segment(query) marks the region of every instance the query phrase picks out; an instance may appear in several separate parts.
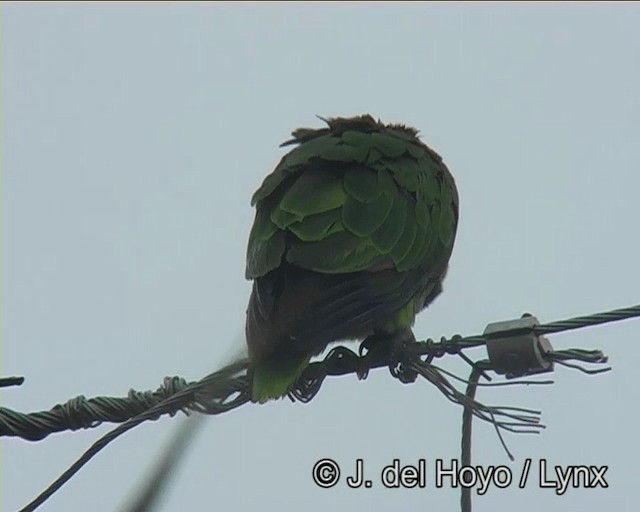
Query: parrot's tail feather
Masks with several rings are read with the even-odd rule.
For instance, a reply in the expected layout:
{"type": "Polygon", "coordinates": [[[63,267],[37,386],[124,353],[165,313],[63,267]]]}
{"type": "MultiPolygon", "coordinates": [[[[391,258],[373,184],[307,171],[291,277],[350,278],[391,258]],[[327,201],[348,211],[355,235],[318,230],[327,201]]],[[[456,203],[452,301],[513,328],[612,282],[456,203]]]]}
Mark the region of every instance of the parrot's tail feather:
{"type": "Polygon", "coordinates": [[[294,385],[304,370],[308,365],[311,356],[302,356],[297,358],[287,357],[278,357],[269,358],[252,367],[252,400],[255,402],[264,403],[272,399],[277,399],[286,395],[294,385]]]}

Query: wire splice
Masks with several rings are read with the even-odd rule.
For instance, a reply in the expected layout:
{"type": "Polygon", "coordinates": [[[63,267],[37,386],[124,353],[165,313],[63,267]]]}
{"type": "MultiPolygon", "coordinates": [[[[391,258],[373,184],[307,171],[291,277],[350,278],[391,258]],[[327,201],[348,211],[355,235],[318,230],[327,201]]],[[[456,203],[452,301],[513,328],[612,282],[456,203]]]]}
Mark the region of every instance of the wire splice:
{"type": "Polygon", "coordinates": [[[553,371],[553,361],[547,356],[555,351],[547,338],[534,332],[534,327],[541,324],[535,316],[526,313],[519,319],[496,322],[488,324],[483,334],[486,338],[486,346],[493,371],[510,379],[530,375],[551,372],[553,371]]]}

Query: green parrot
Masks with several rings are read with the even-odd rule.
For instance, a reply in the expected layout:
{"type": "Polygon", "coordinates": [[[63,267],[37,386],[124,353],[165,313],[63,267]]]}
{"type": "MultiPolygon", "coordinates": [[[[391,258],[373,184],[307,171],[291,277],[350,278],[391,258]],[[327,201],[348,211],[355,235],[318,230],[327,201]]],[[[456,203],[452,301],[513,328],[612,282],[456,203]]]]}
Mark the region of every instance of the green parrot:
{"type": "Polygon", "coordinates": [[[387,343],[414,338],[411,330],[416,315],[440,294],[454,243],[458,219],[459,201],[454,179],[438,154],[421,142],[416,129],[397,124],[384,124],[367,115],[324,120],[328,126],[320,129],[299,128],[283,146],[296,145],[265,179],[252,198],[256,213],[247,248],[246,279],[254,280],[246,317],[246,337],[250,361],[252,401],[262,402],[287,395],[313,356],[322,352],[330,342],[344,340],[383,339],[387,343]]]}

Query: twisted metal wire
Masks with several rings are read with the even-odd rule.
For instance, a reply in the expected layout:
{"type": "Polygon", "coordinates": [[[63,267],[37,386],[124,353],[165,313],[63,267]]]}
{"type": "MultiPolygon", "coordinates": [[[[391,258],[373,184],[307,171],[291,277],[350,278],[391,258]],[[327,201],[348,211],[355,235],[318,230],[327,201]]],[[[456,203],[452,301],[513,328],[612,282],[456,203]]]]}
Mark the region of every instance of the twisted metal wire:
{"type": "MultiPolygon", "coordinates": [[[[211,416],[229,411],[250,402],[249,385],[250,381],[248,360],[243,360],[232,364],[195,382],[189,383],[178,377],[166,378],[162,386],[151,392],[137,392],[132,390],[127,398],[100,397],[87,400],[82,396],[47,411],[25,414],[0,407],[0,436],[17,436],[30,440],[39,440],[54,432],[94,427],[105,421],[122,423],[95,443],[66,471],[40,495],[21,511],[32,511],[44,502],[105,446],[130,429],[147,420],[156,420],[164,414],[175,415],[179,410],[187,414],[193,411],[211,416]]],[[[466,349],[483,345],[489,337],[482,335],[463,337],[457,335],[449,339],[443,338],[438,343],[431,339],[406,345],[401,361],[404,371],[413,372],[435,385],[450,400],[463,406],[469,439],[471,417],[475,416],[494,425],[505,450],[500,430],[524,433],[538,432],[544,426],[539,423],[540,411],[514,407],[495,407],[482,404],[473,399],[480,375],[488,378],[485,371],[492,369],[487,361],[473,362],[461,352],[466,349]],[[473,366],[473,371],[466,394],[458,391],[445,376],[448,372],[432,364],[433,359],[455,353],[473,366]]],[[[353,373],[364,379],[369,370],[390,365],[389,359],[359,355],[345,347],[337,346],[323,360],[310,364],[290,394],[290,398],[308,402],[317,394],[326,376],[353,373]]],[[[640,305],[536,326],[530,329],[537,334],[547,334],[626,319],[640,316],[640,305]]],[[[605,364],[608,358],[599,350],[571,349],[552,352],[544,356],[560,364],[576,368],[587,373],[598,373],[609,368],[589,370],[567,361],[576,360],[585,363],[605,364]]],[[[519,334],[521,329],[513,333],[504,331],[501,335],[519,334]]],[[[391,372],[401,380],[403,374],[391,372]]],[[[12,384],[16,384],[16,378],[11,378],[12,384]]]]}
{"type": "MultiPolygon", "coordinates": [[[[206,388],[204,383],[232,375],[236,366],[232,365],[197,382],[188,383],[180,377],[167,377],[159,388],[154,391],[139,392],[131,390],[126,398],[108,397],[97,397],[89,399],[79,396],[63,404],[58,404],[49,410],[26,414],[0,407],[0,436],[16,436],[33,441],[43,439],[51,433],[84,428],[93,428],[104,422],[120,423],[145,412],[161,403],[165,404],[154,420],[165,414],[174,415],[181,410],[192,410],[209,414],[216,414],[229,410],[219,399],[222,392],[227,397],[240,392],[238,379],[229,381],[226,388],[217,383],[219,391],[213,395],[201,392],[206,388]],[[192,393],[195,398],[187,402],[178,402],[192,393]]],[[[324,378],[329,375],[342,375],[353,372],[360,376],[372,369],[387,366],[389,361],[382,359],[364,359],[345,347],[340,346],[333,349],[324,361],[312,363],[304,374],[299,385],[291,393],[291,397],[307,403],[317,393],[324,378]]],[[[627,319],[640,316],[640,305],[543,324],[533,327],[533,332],[540,335],[553,333],[627,319]]],[[[433,359],[449,354],[462,355],[462,350],[484,345],[487,339],[485,335],[455,336],[450,339],[442,338],[440,342],[435,342],[431,339],[409,345],[407,349],[409,359],[413,355],[425,355],[429,364],[433,359]]],[[[607,369],[590,370],[567,362],[572,359],[590,363],[606,363],[606,357],[599,351],[587,351],[580,349],[553,352],[548,357],[558,363],[589,373],[599,373],[607,369]]],[[[0,379],[0,387],[21,384],[22,377],[0,379]]],[[[423,369],[424,377],[435,383],[440,381],[429,370],[423,369]]],[[[518,333],[504,331],[504,335],[518,333]]],[[[244,365],[248,368],[248,361],[243,361],[244,365]]]]}
{"type": "MultiPolygon", "coordinates": [[[[462,467],[471,466],[471,459],[472,419],[473,409],[470,404],[465,404],[463,411],[463,415],[461,439],[461,463],[462,467]]],[[[465,393],[470,400],[474,400],[476,391],[482,372],[482,366],[486,366],[485,360],[473,367],[465,393]]],[[[471,486],[462,486],[461,487],[461,512],[471,512],[472,505],[471,490],[471,486]]]]}
{"type": "Polygon", "coordinates": [[[576,317],[535,326],[533,329],[534,333],[540,335],[555,333],[587,327],[634,318],[640,316],[640,304],[625,308],[621,308],[604,312],[576,317]]]}
{"type": "Polygon", "coordinates": [[[4,387],[17,386],[21,385],[24,381],[24,377],[7,377],[3,378],[0,378],[0,388],[4,387]]]}
{"type": "Polygon", "coordinates": [[[181,409],[185,411],[192,410],[207,414],[218,414],[229,411],[249,402],[247,376],[248,360],[242,360],[207,376],[199,381],[188,385],[168,398],[154,405],[146,411],[125,421],[97,441],[43,492],[19,512],[30,512],[35,510],[77,473],[85,464],[107,445],[121,435],[145,421],[150,420],[156,420],[164,414],[174,414],[181,409]]]}

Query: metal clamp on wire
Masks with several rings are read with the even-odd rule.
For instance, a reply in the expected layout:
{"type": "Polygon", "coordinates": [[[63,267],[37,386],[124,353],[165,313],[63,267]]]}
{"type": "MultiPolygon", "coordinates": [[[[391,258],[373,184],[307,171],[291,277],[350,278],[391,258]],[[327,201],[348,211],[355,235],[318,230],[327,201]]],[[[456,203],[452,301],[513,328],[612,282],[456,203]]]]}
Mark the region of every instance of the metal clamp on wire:
{"type": "Polygon", "coordinates": [[[545,336],[539,336],[534,333],[533,327],[540,324],[538,319],[532,315],[526,314],[520,319],[492,323],[487,326],[483,334],[486,338],[486,345],[491,365],[496,373],[503,374],[508,378],[514,378],[533,374],[544,373],[553,371],[553,361],[548,360],[544,355],[553,352],[553,347],[545,336]]]}

